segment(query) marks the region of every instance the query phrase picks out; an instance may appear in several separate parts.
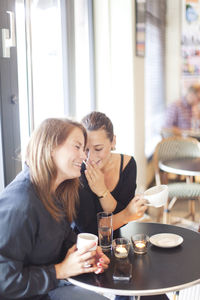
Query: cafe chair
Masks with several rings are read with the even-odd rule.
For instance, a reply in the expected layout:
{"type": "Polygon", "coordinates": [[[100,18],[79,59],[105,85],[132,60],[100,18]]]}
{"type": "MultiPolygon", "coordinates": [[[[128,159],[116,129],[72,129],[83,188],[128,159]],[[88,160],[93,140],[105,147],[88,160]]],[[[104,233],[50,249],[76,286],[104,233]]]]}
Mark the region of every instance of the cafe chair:
{"type": "Polygon", "coordinates": [[[169,173],[162,171],[159,166],[162,162],[178,158],[200,158],[200,144],[197,139],[191,138],[186,138],[178,136],[161,139],[161,143],[158,143],[155,149],[153,157],[154,164],[155,176],[156,185],[163,184],[167,184],[169,189],[169,199],[167,204],[163,211],[161,211],[157,218],[158,222],[163,215],[163,223],[169,223],[170,212],[172,209],[177,199],[184,199],[188,200],[189,208],[189,212],[187,216],[184,216],[184,218],[192,217],[193,222],[195,218],[195,202],[200,199],[200,183],[193,182],[193,176],[188,176],[184,177],[186,181],[180,181],[180,176],[175,178],[173,182],[168,182],[168,177],[169,173]]]}
{"type": "Polygon", "coordinates": [[[168,298],[171,300],[199,300],[200,298],[200,284],[197,284],[197,285],[184,289],[175,293],[171,292],[172,293],[167,293],[168,298]]]}
{"type": "Polygon", "coordinates": [[[162,139],[170,137],[179,136],[181,136],[181,133],[177,133],[172,130],[174,129],[168,128],[162,128],[160,132],[160,134],[162,138],[162,139]]]}

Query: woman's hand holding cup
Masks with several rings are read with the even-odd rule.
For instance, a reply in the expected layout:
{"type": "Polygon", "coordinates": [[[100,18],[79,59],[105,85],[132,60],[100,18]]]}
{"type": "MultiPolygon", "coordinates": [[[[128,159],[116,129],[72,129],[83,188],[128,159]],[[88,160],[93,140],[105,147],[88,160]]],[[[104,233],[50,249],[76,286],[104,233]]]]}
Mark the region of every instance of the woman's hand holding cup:
{"type": "Polygon", "coordinates": [[[94,258],[93,256],[93,260],[87,261],[85,261],[84,266],[86,268],[95,267],[97,268],[94,272],[97,274],[101,273],[107,268],[110,261],[106,255],[103,252],[101,248],[97,246],[98,242],[98,236],[94,235],[96,234],[86,233],[79,233],[77,239],[77,249],[79,250],[83,249],[86,245],[89,246],[89,245],[92,247],[87,250],[87,251],[94,252],[96,249],[95,256],[94,258]],[[91,241],[93,241],[93,244],[91,244],[91,241]]]}
{"type": "Polygon", "coordinates": [[[142,194],[138,194],[131,200],[125,209],[126,213],[127,220],[125,221],[129,222],[137,219],[142,217],[147,208],[146,203],[147,205],[147,200],[145,199],[144,198],[142,194]]]}
{"type": "Polygon", "coordinates": [[[69,249],[65,258],[61,263],[55,265],[56,277],[58,279],[64,279],[81,274],[86,273],[91,273],[93,272],[97,274],[101,273],[106,269],[107,269],[110,262],[109,258],[104,254],[99,246],[97,246],[96,250],[91,250],[91,248],[96,247],[96,242],[92,241],[78,250],[76,244],[69,249]]]}
{"type": "Polygon", "coordinates": [[[95,264],[96,260],[96,250],[94,250],[90,251],[91,248],[95,246],[95,242],[91,241],[89,245],[84,245],[82,249],[78,250],[77,251],[77,246],[76,244],[69,249],[64,260],[60,263],[55,265],[56,274],[56,278],[59,279],[65,279],[72,276],[75,276],[80,274],[93,272],[97,271],[97,268],[95,264]],[[89,267],[86,267],[86,264],[89,265],[89,267]]]}
{"type": "Polygon", "coordinates": [[[77,248],[78,250],[83,248],[86,245],[91,245],[91,241],[93,241],[94,244],[93,245],[90,249],[89,247],[89,251],[93,251],[96,250],[95,256],[95,260],[91,262],[92,261],[86,261],[85,264],[85,268],[91,267],[93,264],[94,268],[96,265],[97,270],[94,271],[96,274],[101,273],[107,268],[110,261],[109,260],[105,254],[103,253],[101,248],[99,247],[97,247],[98,242],[98,238],[96,235],[88,233],[79,233],[77,239],[77,248]]]}

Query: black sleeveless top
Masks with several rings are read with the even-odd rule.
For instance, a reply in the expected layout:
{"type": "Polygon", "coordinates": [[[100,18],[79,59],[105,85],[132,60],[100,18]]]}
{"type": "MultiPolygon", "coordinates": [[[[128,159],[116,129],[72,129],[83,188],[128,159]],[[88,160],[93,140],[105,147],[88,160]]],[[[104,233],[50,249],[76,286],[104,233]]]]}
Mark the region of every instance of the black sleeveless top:
{"type": "Polygon", "coordinates": [[[124,157],[123,154],[120,154],[121,159],[120,168],[120,174],[118,175],[121,175],[123,168],[124,157]]]}
{"type": "MultiPolygon", "coordinates": [[[[89,232],[94,234],[98,234],[97,221],[97,213],[103,211],[103,209],[98,198],[96,194],[93,193],[88,184],[84,172],[83,172],[80,179],[81,184],[79,190],[79,202],[80,200],[79,206],[77,210],[77,217],[73,225],[74,228],[77,233],[82,232],[89,232]]],[[[124,156],[121,153],[121,160],[120,169],[119,180],[117,184],[111,193],[117,202],[117,206],[113,212],[114,215],[119,212],[125,208],[135,195],[136,185],[136,162],[132,156],[125,168],[123,169],[124,156]]],[[[115,230],[114,237],[118,237],[118,230],[115,230]]]]}

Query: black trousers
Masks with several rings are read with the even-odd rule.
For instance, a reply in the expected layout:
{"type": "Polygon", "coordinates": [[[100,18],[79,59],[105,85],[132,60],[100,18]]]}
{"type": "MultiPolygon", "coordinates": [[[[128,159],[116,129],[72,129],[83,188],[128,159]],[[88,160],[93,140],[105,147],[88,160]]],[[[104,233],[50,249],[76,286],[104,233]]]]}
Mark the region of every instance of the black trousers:
{"type": "Polygon", "coordinates": [[[48,293],[49,298],[47,299],[52,300],[90,300],[88,299],[97,300],[109,300],[108,298],[94,292],[81,288],[77,286],[71,285],[66,286],[60,287],[48,293]]]}

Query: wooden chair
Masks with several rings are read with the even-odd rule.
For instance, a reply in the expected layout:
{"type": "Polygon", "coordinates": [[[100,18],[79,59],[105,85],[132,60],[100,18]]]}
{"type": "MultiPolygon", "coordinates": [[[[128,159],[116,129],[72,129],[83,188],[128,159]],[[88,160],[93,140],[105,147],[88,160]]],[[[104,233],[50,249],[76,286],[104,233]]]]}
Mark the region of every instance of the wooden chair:
{"type": "MultiPolygon", "coordinates": [[[[168,223],[169,214],[175,203],[177,199],[187,199],[189,204],[189,213],[186,217],[190,217],[191,215],[193,221],[195,218],[195,201],[200,199],[200,184],[193,182],[191,177],[186,177],[186,182],[177,181],[178,177],[171,183],[168,182],[168,177],[169,173],[164,172],[160,170],[159,166],[159,162],[165,162],[163,161],[179,158],[190,158],[200,157],[200,143],[196,139],[192,138],[186,138],[177,136],[173,137],[164,138],[156,147],[153,158],[154,162],[155,176],[155,180],[157,185],[162,184],[167,184],[169,189],[169,201],[164,209],[163,220],[164,223],[168,223]]],[[[161,211],[158,217],[158,221],[160,219],[162,211],[161,211]]]]}

